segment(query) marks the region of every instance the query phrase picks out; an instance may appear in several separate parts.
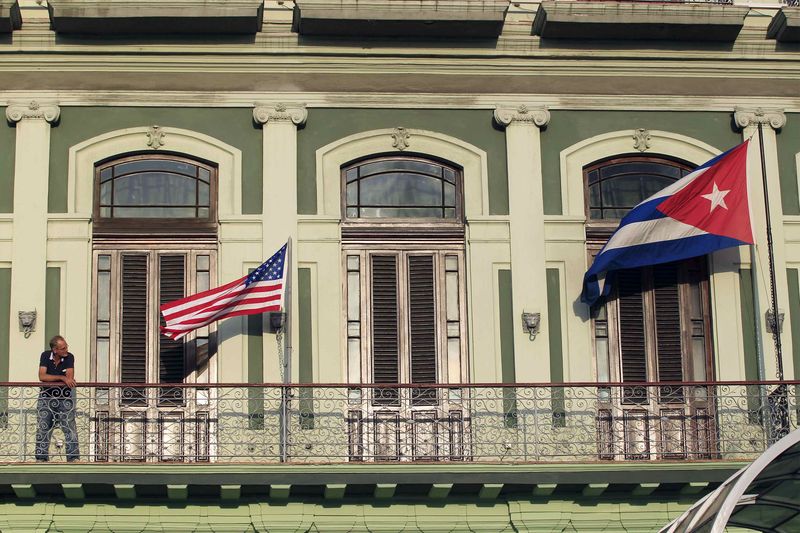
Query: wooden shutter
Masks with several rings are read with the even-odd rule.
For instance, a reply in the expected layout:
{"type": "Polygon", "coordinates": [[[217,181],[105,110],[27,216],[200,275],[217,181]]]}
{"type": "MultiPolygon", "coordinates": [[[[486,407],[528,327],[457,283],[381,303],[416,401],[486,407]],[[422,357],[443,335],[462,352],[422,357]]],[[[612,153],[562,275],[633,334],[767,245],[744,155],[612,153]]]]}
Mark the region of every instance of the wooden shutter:
{"type": "Polygon", "coordinates": [[[647,374],[644,307],[643,303],[641,269],[636,269],[618,271],[617,275],[619,314],[620,346],[623,382],[647,382],[647,374]]]}
{"type": "Polygon", "coordinates": [[[147,325],[147,281],[148,257],[144,254],[124,254],[122,258],[122,293],[121,352],[120,357],[121,379],[122,383],[142,383],[147,381],[147,368],[146,364],[148,336],[147,325]]]}
{"type": "Polygon", "coordinates": [[[409,269],[409,322],[411,357],[411,383],[436,383],[436,317],[434,283],[434,271],[433,256],[410,255],[408,259],[409,269]]]}
{"type": "Polygon", "coordinates": [[[675,263],[654,266],[652,272],[654,288],[657,366],[659,381],[674,381],[679,382],[683,380],[681,331],[681,310],[678,279],[678,268],[675,263]]]}
{"type": "Polygon", "coordinates": [[[399,383],[399,378],[398,354],[399,350],[397,257],[392,255],[373,255],[372,259],[371,286],[373,373],[373,383],[399,383]]]}
{"type": "MultiPolygon", "coordinates": [[[[159,305],[184,297],[185,283],[185,257],[181,255],[160,255],[159,260],[159,305]]],[[[159,382],[164,383],[182,383],[185,377],[184,356],[184,339],[174,340],[159,334],[159,382]]],[[[159,318],[163,326],[163,317],[159,318]]]]}

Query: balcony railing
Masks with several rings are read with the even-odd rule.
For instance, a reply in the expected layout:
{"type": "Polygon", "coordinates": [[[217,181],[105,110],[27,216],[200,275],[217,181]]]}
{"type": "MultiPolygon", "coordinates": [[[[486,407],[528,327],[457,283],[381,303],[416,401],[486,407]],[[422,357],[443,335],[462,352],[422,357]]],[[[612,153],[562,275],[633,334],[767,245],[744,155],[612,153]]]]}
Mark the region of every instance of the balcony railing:
{"type": "Polygon", "coordinates": [[[448,385],[444,386],[219,384],[212,385],[82,384],[64,399],[34,383],[0,383],[0,463],[32,462],[45,455],[56,462],[71,459],[96,463],[131,462],[187,462],[332,463],[389,461],[538,462],[686,460],[751,460],[798,424],[798,382],[731,382],[721,383],[448,385]],[[47,448],[47,432],[52,425],[54,432],[47,448]]]}

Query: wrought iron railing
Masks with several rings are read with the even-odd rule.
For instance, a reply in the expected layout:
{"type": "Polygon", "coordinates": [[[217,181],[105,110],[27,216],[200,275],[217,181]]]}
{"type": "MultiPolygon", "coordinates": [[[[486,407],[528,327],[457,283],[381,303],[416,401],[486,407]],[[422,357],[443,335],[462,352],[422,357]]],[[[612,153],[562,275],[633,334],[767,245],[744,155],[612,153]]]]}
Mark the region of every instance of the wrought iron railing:
{"type": "Polygon", "coordinates": [[[439,386],[222,384],[208,385],[98,384],[80,385],[68,396],[60,396],[61,390],[32,383],[0,383],[0,462],[31,462],[37,459],[113,462],[321,462],[332,463],[390,461],[539,462],[683,460],[750,460],[798,424],[798,382],[728,382],[679,384],[472,384],[439,386]]]}

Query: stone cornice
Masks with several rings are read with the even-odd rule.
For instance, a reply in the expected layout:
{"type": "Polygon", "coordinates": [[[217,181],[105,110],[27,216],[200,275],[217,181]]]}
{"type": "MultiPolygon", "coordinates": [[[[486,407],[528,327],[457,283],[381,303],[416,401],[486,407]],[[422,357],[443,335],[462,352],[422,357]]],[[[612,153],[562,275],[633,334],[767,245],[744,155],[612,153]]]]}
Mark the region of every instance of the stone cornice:
{"type": "Polygon", "coordinates": [[[527,105],[520,105],[516,107],[508,107],[500,106],[494,109],[494,118],[497,123],[505,127],[507,127],[513,123],[528,124],[532,124],[541,128],[547,125],[550,120],[550,113],[546,107],[529,108],[527,105]]]}
{"type": "Polygon", "coordinates": [[[29,119],[41,119],[51,123],[57,121],[60,115],[60,106],[50,103],[41,104],[34,100],[26,104],[16,103],[9,104],[6,110],[6,118],[11,123],[16,123],[22,120],[29,119]]]}
{"type": "Polygon", "coordinates": [[[290,107],[284,104],[265,105],[261,104],[257,104],[253,111],[253,115],[254,119],[257,123],[265,125],[269,122],[290,122],[298,126],[304,124],[307,118],[307,110],[305,105],[295,106],[290,107]]]}
{"type": "Polygon", "coordinates": [[[756,126],[760,124],[764,124],[769,126],[774,129],[782,128],[786,122],[786,117],[783,110],[756,108],[757,109],[736,107],[734,113],[734,118],[737,126],[743,129],[752,126],[756,126]]]}

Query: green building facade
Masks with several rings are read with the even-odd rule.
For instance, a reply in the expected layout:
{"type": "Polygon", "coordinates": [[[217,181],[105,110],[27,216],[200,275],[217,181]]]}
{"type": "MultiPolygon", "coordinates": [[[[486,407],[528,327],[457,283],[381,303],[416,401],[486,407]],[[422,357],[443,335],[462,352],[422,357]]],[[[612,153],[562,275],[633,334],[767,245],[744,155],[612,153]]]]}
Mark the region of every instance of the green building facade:
{"type": "Polygon", "coordinates": [[[0,0],[0,179],[0,532],[13,531],[353,531],[656,531],[798,424],[796,368],[800,368],[800,128],[798,7],[777,3],[454,0],[249,0],[209,1],[0,0]],[[580,301],[584,272],[627,210],[699,165],[748,139],[748,188],[755,245],[724,249],[700,258],[620,273],[610,295],[591,309],[580,301]],[[161,304],[230,282],[252,272],[288,240],[284,312],[232,317],[195,330],[176,342],[159,334],[161,304]],[[36,424],[42,418],[36,359],[54,334],[64,335],[75,358],[75,418],[81,460],[67,463],[62,430],[52,433],[48,463],[35,462],[36,424]],[[773,347],[766,218],[771,221],[782,355],[773,347]]]}

